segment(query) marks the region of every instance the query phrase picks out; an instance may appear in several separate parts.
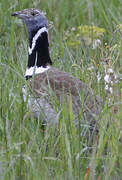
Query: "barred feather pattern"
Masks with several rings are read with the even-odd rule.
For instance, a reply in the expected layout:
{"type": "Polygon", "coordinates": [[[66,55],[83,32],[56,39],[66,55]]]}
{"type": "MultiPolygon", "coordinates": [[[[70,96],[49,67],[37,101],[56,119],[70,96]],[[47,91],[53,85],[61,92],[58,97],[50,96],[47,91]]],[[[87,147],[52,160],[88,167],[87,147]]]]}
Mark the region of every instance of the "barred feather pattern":
{"type": "Polygon", "coordinates": [[[75,122],[78,123],[78,116],[81,111],[83,115],[81,121],[90,123],[97,120],[101,111],[102,105],[103,104],[102,99],[98,96],[93,95],[93,94],[92,90],[81,81],[75,77],[71,76],[69,73],[63,72],[51,67],[49,70],[40,74],[35,75],[35,77],[29,80],[28,79],[30,88],[33,91],[29,94],[28,89],[27,87],[23,89],[23,94],[26,100],[27,94],[28,96],[28,106],[30,110],[31,108],[35,116],[39,119],[43,117],[48,123],[53,123],[58,122],[59,116],[62,109],[62,104],[64,103],[64,99],[67,106],[67,109],[69,109],[69,101],[72,100],[72,104],[74,115],[75,122]],[[58,107],[55,102],[59,102],[58,107]]]}

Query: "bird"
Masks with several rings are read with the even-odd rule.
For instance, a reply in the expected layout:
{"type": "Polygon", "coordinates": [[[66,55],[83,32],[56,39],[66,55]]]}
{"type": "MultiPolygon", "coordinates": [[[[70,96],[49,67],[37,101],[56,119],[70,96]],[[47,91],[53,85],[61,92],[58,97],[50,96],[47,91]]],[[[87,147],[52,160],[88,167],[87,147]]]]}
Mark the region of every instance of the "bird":
{"type": "Polygon", "coordinates": [[[13,12],[11,15],[19,18],[23,20],[27,27],[28,33],[29,44],[28,53],[28,62],[25,74],[25,77],[27,81],[28,86],[25,85],[22,89],[23,93],[24,100],[26,101],[28,96],[28,106],[32,111],[32,112],[37,119],[42,119],[48,124],[58,123],[62,110],[64,101],[67,109],[67,114],[71,110],[70,106],[72,107],[74,122],[79,125],[79,121],[83,122],[87,122],[89,124],[93,123],[97,121],[102,110],[102,106],[103,102],[101,97],[94,94],[93,90],[89,88],[86,84],[79,79],[68,72],[64,72],[53,66],[52,60],[50,56],[48,28],[48,21],[46,16],[44,12],[38,9],[32,8],[28,8],[30,9],[25,9],[21,11],[13,12]],[[80,116],[78,115],[83,114],[80,116]]]}

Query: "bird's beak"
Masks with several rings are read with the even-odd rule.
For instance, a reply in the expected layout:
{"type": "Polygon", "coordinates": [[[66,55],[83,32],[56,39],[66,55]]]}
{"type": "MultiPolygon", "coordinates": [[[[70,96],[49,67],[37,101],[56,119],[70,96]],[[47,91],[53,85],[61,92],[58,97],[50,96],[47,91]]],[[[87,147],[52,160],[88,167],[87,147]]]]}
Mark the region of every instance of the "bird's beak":
{"type": "Polygon", "coordinates": [[[26,19],[27,18],[27,14],[25,14],[21,11],[17,11],[19,12],[14,12],[10,15],[13,16],[23,19],[26,19]]]}

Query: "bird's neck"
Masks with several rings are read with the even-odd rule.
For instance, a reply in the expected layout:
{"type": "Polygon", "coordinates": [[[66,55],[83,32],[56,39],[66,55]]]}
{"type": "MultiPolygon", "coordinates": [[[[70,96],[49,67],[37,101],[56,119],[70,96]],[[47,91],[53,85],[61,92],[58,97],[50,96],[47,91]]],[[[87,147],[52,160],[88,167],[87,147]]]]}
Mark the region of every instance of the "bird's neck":
{"type": "Polygon", "coordinates": [[[36,75],[37,74],[44,72],[44,70],[48,69],[49,65],[53,64],[50,57],[49,48],[48,31],[46,27],[42,27],[35,31],[36,30],[29,32],[29,42],[28,59],[28,63],[26,73],[25,75],[27,80],[27,76],[32,76],[34,72],[33,72],[34,70],[36,75]]]}

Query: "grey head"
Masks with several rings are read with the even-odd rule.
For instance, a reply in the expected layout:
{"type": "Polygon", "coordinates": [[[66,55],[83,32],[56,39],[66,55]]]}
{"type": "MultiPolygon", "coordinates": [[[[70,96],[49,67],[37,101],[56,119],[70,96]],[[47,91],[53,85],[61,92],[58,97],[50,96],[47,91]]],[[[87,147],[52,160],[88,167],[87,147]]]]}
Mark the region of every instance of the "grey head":
{"type": "Polygon", "coordinates": [[[48,28],[48,21],[45,15],[45,13],[37,9],[31,8],[29,9],[25,9],[21,11],[13,12],[11,15],[19,18],[22,19],[27,26],[29,33],[33,31],[36,31],[41,28],[44,27],[48,28]]]}

